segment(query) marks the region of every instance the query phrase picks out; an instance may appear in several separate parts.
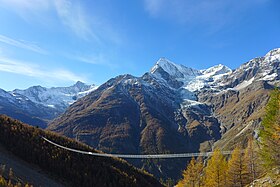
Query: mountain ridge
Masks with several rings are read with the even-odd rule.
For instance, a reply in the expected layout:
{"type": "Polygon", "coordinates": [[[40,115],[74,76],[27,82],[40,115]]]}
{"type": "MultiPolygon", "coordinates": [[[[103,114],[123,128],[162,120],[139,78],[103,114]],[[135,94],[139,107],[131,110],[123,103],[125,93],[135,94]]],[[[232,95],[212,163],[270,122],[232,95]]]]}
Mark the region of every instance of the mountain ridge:
{"type": "Polygon", "coordinates": [[[86,95],[98,87],[94,85],[87,85],[79,81],[73,85],[68,87],[58,87],[46,88],[39,85],[30,87],[24,90],[16,89],[12,91],[7,91],[0,89],[0,114],[6,114],[12,117],[32,125],[37,126],[44,128],[46,127],[48,122],[56,117],[65,111],[65,109],[78,99],[86,95]]]}

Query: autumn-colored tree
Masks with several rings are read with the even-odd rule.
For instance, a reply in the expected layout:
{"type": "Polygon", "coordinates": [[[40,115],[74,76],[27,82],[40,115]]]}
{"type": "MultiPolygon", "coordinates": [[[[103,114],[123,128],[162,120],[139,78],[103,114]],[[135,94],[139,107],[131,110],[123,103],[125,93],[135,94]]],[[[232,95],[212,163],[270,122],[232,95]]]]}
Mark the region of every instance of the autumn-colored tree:
{"type": "Polygon", "coordinates": [[[248,183],[250,183],[252,182],[259,177],[260,173],[260,168],[259,163],[260,161],[258,155],[256,151],[257,149],[255,145],[255,142],[252,136],[248,140],[247,146],[245,150],[244,160],[247,165],[248,179],[248,183]]]}
{"type": "Polygon", "coordinates": [[[227,186],[227,163],[225,157],[224,157],[219,149],[215,149],[213,154],[211,158],[208,160],[207,165],[205,169],[205,178],[204,185],[208,187],[223,187],[227,186]]]}
{"type": "Polygon", "coordinates": [[[188,187],[188,186],[192,187],[201,186],[202,180],[203,165],[203,161],[201,157],[199,157],[196,161],[194,157],[193,157],[187,167],[186,170],[183,171],[183,179],[178,183],[178,187],[188,187]]]}
{"type": "Polygon", "coordinates": [[[280,91],[279,89],[275,89],[270,95],[270,99],[266,108],[266,114],[262,122],[262,127],[260,132],[261,144],[261,157],[263,162],[264,168],[268,170],[271,169],[276,166],[280,166],[280,150],[279,152],[280,144],[280,91]]]}
{"type": "Polygon", "coordinates": [[[246,184],[248,183],[248,172],[247,163],[245,162],[245,158],[240,146],[237,146],[233,151],[231,157],[228,162],[228,184],[229,186],[238,187],[242,187],[246,184]]]}
{"type": "Polygon", "coordinates": [[[7,183],[5,179],[1,176],[0,177],[0,187],[6,187],[7,185],[7,183]]]}
{"type": "Polygon", "coordinates": [[[193,157],[189,163],[186,169],[186,170],[183,171],[183,178],[182,183],[179,184],[179,186],[195,186],[195,179],[196,181],[195,173],[195,169],[196,161],[194,157],[193,157]]]}
{"type": "Polygon", "coordinates": [[[197,178],[197,183],[198,187],[202,186],[203,182],[203,170],[204,168],[203,159],[202,157],[198,157],[196,162],[197,178]]]}

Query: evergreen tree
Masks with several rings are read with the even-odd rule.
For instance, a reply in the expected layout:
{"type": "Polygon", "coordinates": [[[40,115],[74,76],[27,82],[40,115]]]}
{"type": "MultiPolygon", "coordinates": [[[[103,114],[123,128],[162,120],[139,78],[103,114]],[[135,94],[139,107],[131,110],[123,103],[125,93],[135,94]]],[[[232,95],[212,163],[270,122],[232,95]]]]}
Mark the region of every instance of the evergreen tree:
{"type": "Polygon", "coordinates": [[[247,165],[245,161],[245,158],[243,154],[240,146],[237,146],[233,151],[231,157],[228,162],[228,182],[229,186],[238,187],[242,187],[246,184],[248,183],[248,170],[247,165]]]}
{"type": "Polygon", "coordinates": [[[280,166],[280,150],[279,152],[280,144],[280,93],[279,89],[275,89],[270,95],[270,99],[266,108],[266,114],[262,122],[262,127],[260,132],[261,144],[261,158],[262,158],[265,169],[269,170],[276,166],[280,166]]]}
{"type": "Polygon", "coordinates": [[[205,169],[205,183],[204,185],[208,187],[222,187],[227,186],[227,163],[225,157],[224,157],[219,149],[215,149],[213,154],[211,158],[208,160],[207,165],[205,169]]]}

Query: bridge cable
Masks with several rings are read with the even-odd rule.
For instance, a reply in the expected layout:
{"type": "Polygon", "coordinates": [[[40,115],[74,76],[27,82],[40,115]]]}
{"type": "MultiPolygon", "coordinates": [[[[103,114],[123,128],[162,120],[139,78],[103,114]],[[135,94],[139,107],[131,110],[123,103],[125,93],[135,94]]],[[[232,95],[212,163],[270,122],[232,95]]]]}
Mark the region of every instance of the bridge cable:
{"type": "MultiPolygon", "coordinates": [[[[154,158],[152,159],[157,159],[162,158],[160,159],[173,158],[182,158],[195,157],[202,156],[207,157],[212,155],[213,153],[214,152],[209,152],[191,153],[187,153],[169,154],[147,154],[143,155],[129,154],[117,154],[101,153],[97,153],[79,150],[71,148],[66,147],[56,143],[44,137],[41,138],[45,140],[45,141],[55,146],[69,151],[78,153],[83,154],[94,156],[105,157],[116,157],[121,158],[140,159],[149,159],[154,158]]],[[[232,151],[221,151],[223,155],[228,155],[232,153],[232,151]]]]}

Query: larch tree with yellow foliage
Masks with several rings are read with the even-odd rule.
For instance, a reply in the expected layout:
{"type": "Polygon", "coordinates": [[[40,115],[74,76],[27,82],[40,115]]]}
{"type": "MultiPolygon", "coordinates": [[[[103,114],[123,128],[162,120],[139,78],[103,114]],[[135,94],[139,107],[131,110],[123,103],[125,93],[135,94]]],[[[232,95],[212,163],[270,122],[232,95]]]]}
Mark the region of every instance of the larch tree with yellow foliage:
{"type": "Polygon", "coordinates": [[[254,141],[253,137],[250,137],[248,140],[247,146],[245,150],[245,154],[244,156],[245,162],[247,166],[248,178],[248,182],[250,183],[252,182],[259,177],[261,172],[260,166],[259,162],[260,163],[259,157],[257,151],[256,145],[255,147],[256,142],[254,141]]]}
{"type": "Polygon", "coordinates": [[[213,154],[211,158],[208,160],[207,165],[205,169],[205,178],[204,185],[208,187],[223,187],[227,186],[227,162],[221,151],[219,149],[215,149],[213,154]]]}
{"type": "Polygon", "coordinates": [[[180,187],[198,187],[202,186],[202,182],[203,166],[203,162],[202,157],[197,158],[197,160],[193,157],[187,167],[186,170],[183,171],[183,179],[180,181],[179,182],[177,186],[180,187]]]}
{"type": "Polygon", "coordinates": [[[237,146],[233,151],[231,157],[228,162],[228,185],[234,187],[243,187],[244,185],[249,183],[248,180],[248,166],[245,159],[244,154],[243,154],[240,146],[237,146]]]}

